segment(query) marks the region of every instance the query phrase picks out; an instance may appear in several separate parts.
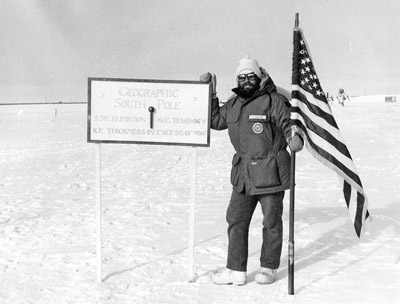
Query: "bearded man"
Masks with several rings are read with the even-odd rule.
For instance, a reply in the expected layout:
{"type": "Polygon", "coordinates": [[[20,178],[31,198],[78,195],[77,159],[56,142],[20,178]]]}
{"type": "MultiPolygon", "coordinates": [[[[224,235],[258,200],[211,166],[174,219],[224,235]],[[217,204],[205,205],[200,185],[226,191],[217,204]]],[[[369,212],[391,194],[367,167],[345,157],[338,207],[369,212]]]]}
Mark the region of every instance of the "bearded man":
{"type": "Polygon", "coordinates": [[[228,251],[226,269],[215,273],[211,277],[211,281],[217,284],[229,284],[242,285],[246,283],[246,276],[248,256],[248,235],[251,218],[258,203],[260,203],[263,215],[262,228],[262,236],[263,240],[260,257],[260,268],[255,278],[256,282],[262,284],[269,284],[275,281],[280,262],[283,236],[282,227],[283,200],[285,192],[290,187],[290,155],[286,149],[288,145],[294,151],[300,151],[303,147],[303,139],[297,134],[292,135],[290,116],[290,104],[287,98],[277,92],[277,88],[265,69],[259,66],[258,61],[246,56],[240,60],[236,73],[237,87],[233,89],[234,95],[220,107],[216,91],[216,76],[206,72],[199,79],[204,82],[212,82],[212,102],[211,127],[216,130],[228,129],[229,136],[236,153],[233,157],[231,173],[232,193],[226,215],[228,226],[228,251]]]}

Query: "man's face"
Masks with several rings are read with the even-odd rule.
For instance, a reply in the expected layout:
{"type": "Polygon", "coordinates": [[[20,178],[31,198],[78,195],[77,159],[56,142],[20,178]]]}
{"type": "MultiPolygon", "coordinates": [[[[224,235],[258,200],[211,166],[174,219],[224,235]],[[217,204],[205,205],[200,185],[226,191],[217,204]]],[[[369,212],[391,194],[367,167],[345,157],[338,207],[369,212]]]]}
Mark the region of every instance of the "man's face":
{"type": "Polygon", "coordinates": [[[261,81],[256,74],[252,72],[253,73],[242,74],[238,75],[237,78],[239,93],[242,96],[246,98],[250,98],[260,87],[260,83],[261,81]]]}

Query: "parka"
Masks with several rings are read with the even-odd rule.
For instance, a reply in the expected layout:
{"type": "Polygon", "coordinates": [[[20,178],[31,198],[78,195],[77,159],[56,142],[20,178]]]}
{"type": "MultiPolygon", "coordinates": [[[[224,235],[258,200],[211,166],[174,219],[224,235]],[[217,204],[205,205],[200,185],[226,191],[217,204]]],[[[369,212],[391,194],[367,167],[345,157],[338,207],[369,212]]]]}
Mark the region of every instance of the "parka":
{"type": "Polygon", "coordinates": [[[220,107],[218,98],[212,99],[211,128],[217,130],[223,130],[228,129],[230,140],[236,152],[233,156],[231,174],[231,182],[235,191],[253,195],[273,193],[289,189],[290,183],[290,156],[287,150],[287,142],[291,136],[290,104],[287,98],[277,92],[275,84],[267,74],[261,81],[260,89],[255,92],[251,98],[247,99],[237,95],[237,88],[231,90],[236,94],[220,107]]]}

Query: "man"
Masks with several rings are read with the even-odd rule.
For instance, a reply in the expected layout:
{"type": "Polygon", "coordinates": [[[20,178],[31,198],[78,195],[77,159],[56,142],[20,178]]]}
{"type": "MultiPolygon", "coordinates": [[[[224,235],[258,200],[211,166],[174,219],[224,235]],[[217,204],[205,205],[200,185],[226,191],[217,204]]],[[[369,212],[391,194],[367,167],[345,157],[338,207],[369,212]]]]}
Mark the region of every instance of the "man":
{"type": "Polygon", "coordinates": [[[275,84],[264,69],[258,65],[258,61],[245,56],[240,62],[236,72],[237,88],[233,89],[234,95],[223,106],[219,107],[219,101],[216,95],[216,76],[206,73],[201,76],[200,81],[213,83],[211,128],[218,130],[227,129],[232,144],[236,152],[232,160],[231,181],[233,189],[226,215],[226,219],[228,223],[228,253],[226,269],[212,275],[211,280],[217,284],[228,284],[243,285],[246,281],[246,277],[248,253],[248,232],[251,219],[258,202],[261,204],[263,215],[263,240],[260,259],[261,267],[255,278],[256,282],[262,284],[269,284],[274,282],[280,262],[283,235],[282,230],[282,218],[284,191],[290,188],[290,156],[286,149],[288,144],[293,151],[300,151],[303,146],[303,141],[297,133],[292,137],[290,114],[290,105],[287,98],[277,92],[275,84]]]}
{"type": "Polygon", "coordinates": [[[349,99],[348,95],[344,92],[344,89],[340,88],[339,91],[338,95],[337,93],[337,98],[339,105],[344,106],[344,102],[349,99]]]}

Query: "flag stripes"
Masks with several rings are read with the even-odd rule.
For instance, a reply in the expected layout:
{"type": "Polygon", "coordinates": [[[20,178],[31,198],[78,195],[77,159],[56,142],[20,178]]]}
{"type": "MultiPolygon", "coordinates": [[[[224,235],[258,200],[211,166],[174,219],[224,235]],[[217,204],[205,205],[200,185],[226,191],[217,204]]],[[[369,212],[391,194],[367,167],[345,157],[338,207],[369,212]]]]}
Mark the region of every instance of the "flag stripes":
{"type": "Polygon", "coordinates": [[[300,86],[294,85],[292,88],[293,91],[292,98],[297,99],[302,102],[302,104],[308,107],[310,111],[310,112],[314,113],[318,116],[326,120],[326,122],[333,126],[334,128],[338,128],[338,127],[332,115],[329,114],[330,110],[329,105],[316,99],[308,92],[302,89],[300,86]]]}
{"type": "Polygon", "coordinates": [[[360,193],[353,188],[351,186],[345,179],[343,182],[343,191],[345,198],[346,204],[349,209],[350,215],[353,215],[355,218],[354,223],[354,227],[359,238],[362,232],[363,219],[370,219],[370,215],[367,209],[364,213],[364,209],[367,203],[365,194],[360,193]],[[352,195],[354,197],[357,203],[352,205],[350,203],[352,199],[352,195]]]}
{"type": "MultiPolygon", "coordinates": [[[[311,131],[306,129],[300,118],[300,119],[293,122],[297,125],[301,124],[302,133],[305,137],[306,146],[309,151],[325,165],[339,174],[345,176],[352,181],[353,187],[356,187],[360,192],[362,188],[361,181],[356,173],[350,168],[354,168],[354,164],[347,159],[341,157],[341,154],[335,153],[334,147],[317,134],[311,131]]],[[[295,119],[293,115],[291,119],[295,119]]]]}
{"type": "Polygon", "coordinates": [[[303,109],[303,104],[299,103],[298,107],[293,109],[292,113],[292,117],[297,116],[294,114],[298,114],[298,118],[307,122],[302,123],[307,126],[310,130],[319,136],[323,138],[333,146],[340,152],[349,158],[351,158],[346,146],[341,141],[337,140],[337,133],[338,129],[329,130],[329,126],[325,129],[321,127],[321,123],[324,121],[310,111],[303,109]]]}
{"type": "Polygon", "coordinates": [[[316,158],[323,164],[337,173],[343,185],[343,193],[346,204],[356,232],[357,236],[360,237],[365,219],[369,218],[369,213],[367,209],[368,202],[354,163],[340,132],[317,76],[303,34],[301,30],[295,29],[294,34],[293,69],[292,82],[291,117],[294,130],[302,135],[307,149],[316,158]]]}

